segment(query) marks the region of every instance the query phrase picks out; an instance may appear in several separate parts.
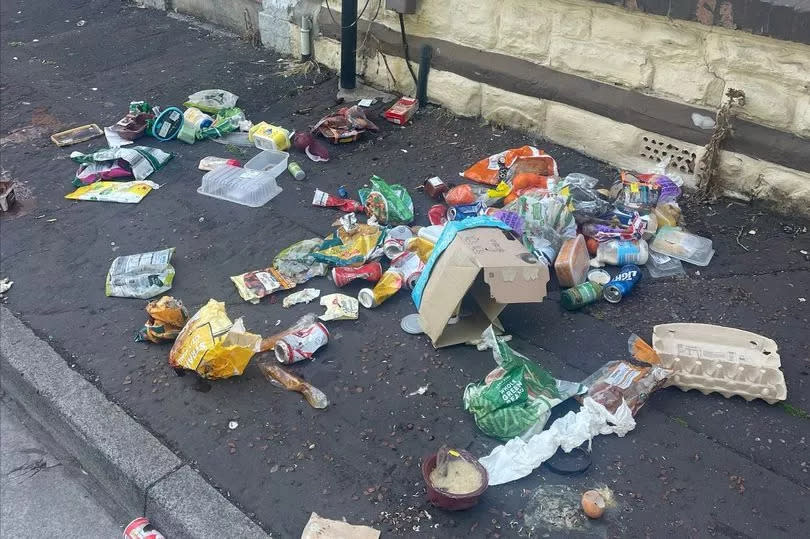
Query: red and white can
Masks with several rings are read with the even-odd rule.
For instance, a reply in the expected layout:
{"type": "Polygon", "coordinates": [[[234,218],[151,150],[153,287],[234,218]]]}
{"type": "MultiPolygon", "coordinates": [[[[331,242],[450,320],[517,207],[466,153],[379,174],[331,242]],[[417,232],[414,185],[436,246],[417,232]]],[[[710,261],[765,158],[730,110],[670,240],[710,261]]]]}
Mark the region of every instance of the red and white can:
{"type": "Polygon", "coordinates": [[[447,223],[447,206],[440,204],[436,204],[431,207],[428,212],[428,218],[431,225],[441,225],[447,223]]]}
{"type": "Polygon", "coordinates": [[[399,255],[391,262],[390,269],[395,269],[403,275],[404,279],[404,283],[409,289],[413,289],[413,287],[423,271],[425,266],[416,252],[406,251],[399,255]]]}
{"type": "Polygon", "coordinates": [[[352,281],[358,279],[362,279],[373,282],[377,282],[382,277],[383,270],[379,261],[374,261],[358,267],[336,267],[332,269],[332,279],[337,287],[342,287],[352,281]]]}
{"type": "Polygon", "coordinates": [[[274,350],[277,359],[280,363],[288,365],[300,361],[311,359],[316,351],[323,346],[327,344],[329,335],[327,328],[319,321],[314,324],[291,333],[281,338],[276,344],[274,350]]]}
{"type": "Polygon", "coordinates": [[[389,230],[383,245],[383,251],[386,257],[392,260],[397,256],[402,253],[405,249],[404,245],[405,241],[413,237],[414,235],[411,229],[404,225],[399,225],[389,230]]]}
{"type": "Polygon", "coordinates": [[[165,539],[165,537],[152,526],[146,517],[139,517],[126,526],[123,535],[123,539],[165,539]]]}

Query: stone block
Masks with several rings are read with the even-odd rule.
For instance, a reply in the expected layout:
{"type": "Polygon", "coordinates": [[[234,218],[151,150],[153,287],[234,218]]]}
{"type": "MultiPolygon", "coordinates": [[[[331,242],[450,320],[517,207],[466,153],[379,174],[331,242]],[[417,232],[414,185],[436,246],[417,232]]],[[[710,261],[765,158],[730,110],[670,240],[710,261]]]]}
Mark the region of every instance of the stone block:
{"type": "Polygon", "coordinates": [[[732,193],[742,195],[738,198],[751,197],[760,179],[761,172],[764,167],[764,162],[740,153],[721,151],[717,163],[716,174],[722,188],[732,193]]]}
{"type": "Polygon", "coordinates": [[[568,147],[618,166],[634,169],[650,166],[650,161],[638,156],[639,142],[643,132],[632,125],[621,123],[599,115],[556,102],[548,101],[546,107],[546,116],[543,132],[544,137],[554,142],[568,147]]]}
{"type": "Polygon", "coordinates": [[[584,3],[569,2],[561,0],[556,0],[552,2],[542,2],[541,5],[552,15],[552,35],[555,37],[560,37],[568,39],[588,39],[591,34],[591,26],[593,11],[589,3],[584,3]]]}
{"type": "Polygon", "coordinates": [[[651,55],[650,60],[654,67],[651,87],[655,95],[667,96],[683,102],[707,105],[714,107],[719,106],[724,89],[724,82],[709,71],[702,59],[694,55],[672,54],[674,55],[651,55]]]}
{"type": "Polygon", "coordinates": [[[470,80],[450,72],[432,70],[428,80],[428,96],[431,101],[443,106],[460,116],[469,117],[479,116],[481,112],[481,84],[470,80]]]}
{"type": "Polygon", "coordinates": [[[773,77],[754,76],[747,72],[729,72],[725,77],[726,89],[731,88],[743,90],[746,96],[745,105],[739,109],[739,116],[761,124],[785,130],[789,129],[794,125],[797,97],[795,92],[783,85],[781,81],[773,77]]]}
{"type": "Polygon", "coordinates": [[[340,42],[329,38],[319,37],[313,41],[313,53],[316,61],[334,70],[339,70],[340,66],[340,42]]]}
{"type": "Polygon", "coordinates": [[[723,31],[715,31],[708,34],[705,41],[706,60],[712,70],[722,77],[732,71],[749,76],[759,76],[777,81],[784,86],[792,86],[807,93],[810,83],[810,46],[802,44],[778,41],[739,32],[732,35],[723,31]]]}
{"type": "Polygon", "coordinates": [[[600,7],[593,18],[591,26],[591,37],[597,40],[614,41],[636,46],[640,45],[662,51],[683,50],[695,50],[701,40],[701,35],[692,25],[676,22],[660,17],[618,10],[612,8],[600,7]]]}
{"type": "Polygon", "coordinates": [[[506,91],[482,83],[481,114],[484,119],[502,126],[516,128],[530,133],[537,134],[541,133],[546,113],[546,101],[506,91]]]}
{"type": "MultiPolygon", "coordinates": [[[[486,2],[470,2],[466,0],[422,0],[418,12],[413,16],[406,16],[406,31],[411,32],[417,35],[437,37],[450,41],[468,45],[480,49],[492,49],[496,44],[498,33],[498,13],[500,9],[500,3],[486,2]]],[[[399,29],[398,18],[394,27],[399,29]]]]}
{"type": "Polygon", "coordinates": [[[800,97],[797,103],[795,119],[793,129],[798,135],[805,137],[810,138],[810,96],[807,95],[800,97]]]}
{"type": "Polygon", "coordinates": [[[260,11],[258,14],[258,25],[261,42],[264,46],[281,54],[290,55],[293,53],[292,48],[292,42],[294,35],[298,31],[298,27],[293,25],[286,18],[280,18],[269,11],[260,11]]]}
{"type": "Polygon", "coordinates": [[[775,165],[770,165],[762,169],[758,186],[753,194],[758,198],[772,201],[778,211],[785,214],[792,213],[807,214],[807,209],[810,205],[810,173],[795,170],[775,165]]]}
{"type": "Polygon", "coordinates": [[[549,43],[552,26],[553,13],[546,9],[543,3],[528,3],[517,0],[506,0],[502,3],[498,37],[495,49],[502,53],[539,62],[547,62],[549,43]]]}
{"type": "Polygon", "coordinates": [[[643,50],[610,43],[590,41],[586,42],[576,41],[560,38],[556,38],[551,41],[550,52],[550,67],[564,71],[581,75],[585,77],[608,82],[631,88],[648,88],[652,80],[653,71],[652,66],[643,50]]]}

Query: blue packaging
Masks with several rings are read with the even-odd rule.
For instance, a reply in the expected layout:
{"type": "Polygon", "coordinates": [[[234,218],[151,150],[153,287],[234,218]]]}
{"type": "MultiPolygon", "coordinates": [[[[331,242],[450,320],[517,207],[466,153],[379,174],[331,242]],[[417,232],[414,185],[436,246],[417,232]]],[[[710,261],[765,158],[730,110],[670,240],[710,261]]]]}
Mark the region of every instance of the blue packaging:
{"type": "Polygon", "coordinates": [[[487,208],[487,206],[481,201],[471,204],[459,205],[450,207],[447,212],[447,219],[450,221],[459,221],[471,217],[483,215],[487,208]]]}
{"type": "Polygon", "coordinates": [[[641,279],[641,269],[636,265],[630,264],[622,267],[620,271],[603,289],[603,296],[605,300],[611,303],[619,303],[625,295],[627,295],[641,279]]]}

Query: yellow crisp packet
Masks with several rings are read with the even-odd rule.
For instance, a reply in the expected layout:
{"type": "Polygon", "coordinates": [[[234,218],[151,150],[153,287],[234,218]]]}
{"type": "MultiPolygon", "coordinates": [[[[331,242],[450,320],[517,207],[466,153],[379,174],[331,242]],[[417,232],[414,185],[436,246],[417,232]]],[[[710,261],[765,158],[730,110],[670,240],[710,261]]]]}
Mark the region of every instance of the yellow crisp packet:
{"type": "Polygon", "coordinates": [[[504,198],[510,194],[511,190],[511,186],[502,181],[493,189],[489,189],[487,192],[488,197],[492,199],[497,199],[504,198]]]}
{"type": "Polygon", "coordinates": [[[148,181],[134,181],[128,182],[106,181],[99,181],[89,185],[83,186],[65,196],[66,199],[77,200],[85,200],[109,202],[130,203],[139,203],[158,184],[148,181]]]}
{"type": "Polygon", "coordinates": [[[224,303],[211,299],[187,323],[178,336],[169,354],[169,365],[175,368],[182,368],[196,371],[202,378],[215,379],[226,378],[242,374],[252,356],[258,348],[261,337],[246,331],[241,318],[233,322],[227,316],[224,303]]]}

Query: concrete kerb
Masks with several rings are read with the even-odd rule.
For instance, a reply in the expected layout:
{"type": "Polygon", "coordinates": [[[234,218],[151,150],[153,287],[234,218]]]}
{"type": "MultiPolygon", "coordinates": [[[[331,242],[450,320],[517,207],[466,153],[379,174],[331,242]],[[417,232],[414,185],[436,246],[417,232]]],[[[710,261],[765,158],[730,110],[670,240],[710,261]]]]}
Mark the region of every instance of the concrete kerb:
{"type": "Polygon", "coordinates": [[[38,337],[5,307],[0,307],[0,373],[4,390],[101,484],[105,493],[135,517],[145,515],[168,537],[178,538],[215,537],[269,537],[266,533],[165,446],[79,374],[49,345],[38,337]]]}

